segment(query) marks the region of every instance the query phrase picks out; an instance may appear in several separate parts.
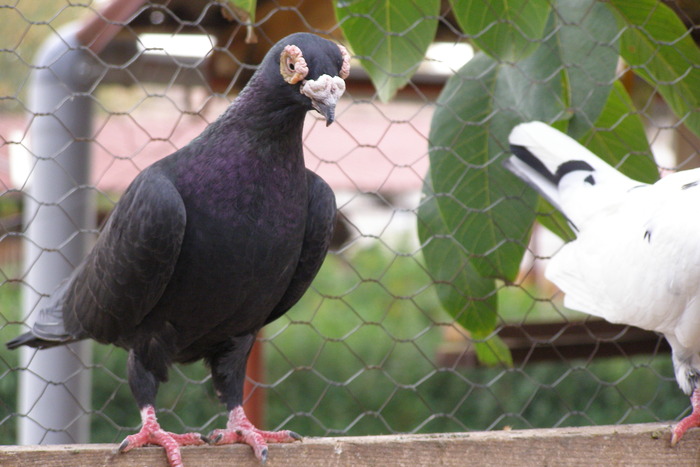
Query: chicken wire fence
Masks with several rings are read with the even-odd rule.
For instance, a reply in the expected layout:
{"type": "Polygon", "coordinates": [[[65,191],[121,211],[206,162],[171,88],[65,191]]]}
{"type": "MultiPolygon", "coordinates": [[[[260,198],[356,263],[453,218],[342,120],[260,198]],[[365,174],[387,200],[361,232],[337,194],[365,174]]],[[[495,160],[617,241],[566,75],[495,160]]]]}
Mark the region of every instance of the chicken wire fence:
{"type": "MultiPolygon", "coordinates": [[[[401,16],[420,15],[399,33],[388,31],[376,43],[377,57],[358,53],[334,124],[327,128],[316,114],[307,115],[304,137],[306,163],[333,186],[341,214],[330,254],[309,292],[290,312],[261,331],[248,372],[247,405],[261,427],[291,429],[305,435],[358,435],[611,424],[680,419],[688,410],[688,400],[675,385],[668,347],[658,335],[598,322],[563,307],[561,294],[541,276],[546,261],[562,243],[545,229],[536,226],[531,240],[514,238],[493,247],[493,251],[515,244],[527,249],[515,280],[497,280],[491,295],[468,294],[455,274],[445,278],[438,267],[457,259],[449,251],[430,249],[441,241],[456,241],[454,231],[419,234],[422,207],[441,196],[457,198],[456,191],[434,195],[425,183],[431,166],[430,139],[440,137],[435,112],[449,113],[462,128],[483,125],[503,114],[518,113],[517,106],[488,107],[478,124],[466,122],[443,90],[457,82],[487,100],[496,87],[486,85],[491,67],[474,75],[458,71],[471,60],[478,60],[488,34],[516,16],[488,2],[492,19],[468,34],[459,17],[469,2],[435,2],[437,14],[425,13],[422,2],[375,2],[401,16]],[[383,41],[413,34],[428,20],[437,30],[418,66],[407,71],[382,70],[391,77],[407,81],[391,100],[373,86],[371,67],[379,67],[383,41]],[[494,304],[490,297],[498,296],[498,314],[492,331],[476,335],[462,315],[452,315],[440,288],[453,286],[468,303],[494,304]],[[478,348],[495,336],[509,349],[488,360],[478,348]]],[[[213,1],[112,2],[18,1],[0,5],[0,290],[0,336],[3,343],[20,333],[58,278],[34,280],[46,257],[59,257],[58,271],[69,271],[96,236],[100,224],[134,176],[151,163],[188,143],[231,102],[271,44],[291,32],[308,31],[344,42],[342,27],[362,17],[380,28],[387,23],[376,11],[342,13],[364,2],[259,1],[252,29],[227,4],[213,1]],[[90,61],[73,71],[89,80],[48,106],[33,79],[77,47],[89,54],[90,61]],[[67,232],[39,220],[40,209],[55,209],[73,225],[67,232]],[[73,141],[37,130],[45,119],[58,121],[73,141]],[[56,170],[37,187],[31,180],[44,162],[56,170]],[[119,2],[127,11],[121,20],[104,12],[119,2]],[[69,131],[63,118],[73,119],[85,127],[79,134],[69,131]],[[92,39],[77,46],[71,41],[76,32],[92,39]],[[82,148],[72,161],[61,155],[75,146],[82,148]],[[246,44],[245,37],[253,30],[258,44],[246,44]],[[44,43],[60,44],[58,53],[44,43]],[[64,115],[73,103],[75,116],[64,115]]],[[[133,432],[140,420],[126,381],[125,351],[109,346],[91,344],[65,351],[51,366],[70,359],[69,372],[57,378],[31,364],[42,351],[13,352],[0,348],[0,440],[4,445],[22,442],[114,442],[133,432]],[[37,412],[59,410],[71,401],[78,408],[64,417],[65,426],[50,426],[37,412]],[[34,435],[17,425],[34,424],[34,435]]],[[[659,168],[666,170],[695,166],[700,142],[684,124],[690,119],[665,105],[662,90],[631,72],[631,63],[618,59],[612,80],[620,81],[630,97],[613,121],[586,123],[601,133],[621,128],[628,117],[642,122],[659,168]]],[[[227,417],[212,390],[207,369],[200,363],[174,367],[158,398],[159,417],[166,430],[207,432],[224,424],[227,417]]],[[[655,12],[667,8],[684,27],[684,36],[661,41],[655,46],[681,49],[698,34],[700,11],[692,2],[645,2],[655,12]]],[[[496,66],[521,71],[511,82],[513,102],[536,96],[539,83],[561,80],[538,75],[506,53],[493,59],[496,66]]],[[[573,2],[542,1],[563,30],[588,23],[599,3],[589,1],[578,22],[567,21],[573,2]]],[[[571,80],[592,76],[602,88],[612,82],[593,73],[585,61],[566,68],[571,80]]],[[[495,157],[460,163],[477,171],[499,165],[506,152],[502,142],[495,157]]],[[[561,105],[572,115],[589,105],[591,99],[573,97],[561,105]]],[[[463,208],[485,214],[514,195],[505,193],[482,207],[463,208]]],[[[695,62],[682,77],[664,81],[658,86],[684,88],[683,77],[699,70],[695,62]]],[[[627,155],[645,151],[617,145],[627,155]]],[[[550,40],[544,33],[533,45],[550,40]]]]}

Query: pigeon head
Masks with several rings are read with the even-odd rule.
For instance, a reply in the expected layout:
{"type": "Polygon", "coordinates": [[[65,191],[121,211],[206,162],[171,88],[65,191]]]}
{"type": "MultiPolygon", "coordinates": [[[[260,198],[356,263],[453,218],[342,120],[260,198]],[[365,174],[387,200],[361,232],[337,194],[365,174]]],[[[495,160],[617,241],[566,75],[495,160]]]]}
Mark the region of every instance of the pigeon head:
{"type": "Polygon", "coordinates": [[[308,110],[315,109],[324,116],[327,126],[334,121],[336,103],[345,91],[345,79],[350,72],[349,54],[343,46],[315,35],[306,33],[296,33],[288,36],[278,42],[268,53],[263,64],[267,75],[277,74],[278,86],[288,88],[282,92],[288,95],[296,102],[308,110]]]}

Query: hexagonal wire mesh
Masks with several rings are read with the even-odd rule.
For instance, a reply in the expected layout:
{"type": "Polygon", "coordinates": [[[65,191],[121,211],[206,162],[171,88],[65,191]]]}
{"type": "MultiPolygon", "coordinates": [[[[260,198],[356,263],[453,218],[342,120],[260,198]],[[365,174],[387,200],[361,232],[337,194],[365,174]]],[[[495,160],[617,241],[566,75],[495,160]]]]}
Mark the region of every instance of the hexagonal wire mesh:
{"type": "MultiPolygon", "coordinates": [[[[642,351],[617,343],[630,330],[602,329],[583,323],[586,318],[563,308],[559,292],[541,276],[544,263],[561,243],[538,228],[516,283],[499,283],[500,316],[496,330],[511,347],[514,365],[479,366],[469,335],[442,308],[435,289],[438,282],[426,266],[416,230],[422,185],[429,165],[428,138],[437,96],[446,81],[469,58],[471,37],[460,32],[448,2],[442,3],[437,40],[414,77],[392,102],[382,102],[356,63],[334,125],[326,128],[315,114],[308,114],[304,131],[305,162],[333,186],[342,216],[332,249],[312,288],[295,308],[262,331],[249,385],[262,427],[291,429],[307,435],[348,435],[584,425],[677,419],[687,411],[688,401],[675,384],[669,353],[658,336],[644,333],[642,351]]],[[[96,82],[82,93],[92,105],[91,128],[86,138],[93,156],[87,187],[77,182],[56,201],[30,200],[52,206],[79,190],[90,192],[99,218],[107,214],[127,184],[146,166],[189,142],[228,105],[270,45],[288,33],[302,29],[341,40],[331,2],[299,1],[259,1],[256,24],[257,46],[244,45],[245,25],[223,18],[217,1],[169,1],[138,4],[125,21],[105,21],[118,27],[96,59],[96,82]]],[[[28,101],[30,77],[36,71],[35,52],[46,39],[62,39],[61,25],[76,19],[79,25],[101,17],[105,2],[80,4],[56,0],[39,3],[22,1],[1,5],[0,90],[0,339],[6,341],[25,329],[20,303],[21,292],[31,314],[46,291],[36,289],[25,279],[37,262],[22,261],[21,242],[33,242],[26,233],[33,218],[20,214],[28,178],[36,164],[27,129],[37,117],[28,101]]],[[[125,351],[95,344],[91,359],[84,360],[76,371],[92,375],[91,392],[78,418],[90,418],[90,442],[113,442],[134,431],[140,420],[125,379],[125,351]]],[[[170,382],[160,388],[158,403],[160,422],[169,429],[206,431],[225,424],[225,415],[213,392],[206,367],[195,364],[172,368],[170,382]]],[[[638,79],[629,85],[661,167],[690,166],[696,162],[698,142],[655,96],[655,90],[638,79]]],[[[32,417],[16,407],[19,376],[28,365],[3,346],[0,350],[0,443],[17,443],[16,421],[32,417]]],[[[97,230],[79,223],[71,234],[45,253],[59,252],[79,236],[95,237],[97,230]]],[[[40,392],[65,383],[43,378],[40,392]]],[[[693,28],[692,17],[679,14],[693,28]]]]}

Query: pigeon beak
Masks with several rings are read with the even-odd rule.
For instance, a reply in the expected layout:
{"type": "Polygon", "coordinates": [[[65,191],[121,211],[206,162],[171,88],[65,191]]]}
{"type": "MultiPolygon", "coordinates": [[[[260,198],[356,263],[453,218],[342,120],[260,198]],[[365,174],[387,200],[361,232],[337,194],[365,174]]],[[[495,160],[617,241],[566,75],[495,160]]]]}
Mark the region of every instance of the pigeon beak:
{"type": "Polygon", "coordinates": [[[335,110],[338,99],[342,96],[345,90],[345,83],[343,79],[337,76],[332,77],[324,74],[315,80],[306,80],[301,84],[300,92],[309,98],[314,109],[323,115],[326,121],[326,126],[330,125],[335,119],[335,110]]]}
{"type": "Polygon", "coordinates": [[[334,122],[335,116],[335,103],[328,104],[323,102],[318,102],[312,101],[312,104],[317,111],[323,115],[326,121],[326,126],[328,126],[334,122]]]}

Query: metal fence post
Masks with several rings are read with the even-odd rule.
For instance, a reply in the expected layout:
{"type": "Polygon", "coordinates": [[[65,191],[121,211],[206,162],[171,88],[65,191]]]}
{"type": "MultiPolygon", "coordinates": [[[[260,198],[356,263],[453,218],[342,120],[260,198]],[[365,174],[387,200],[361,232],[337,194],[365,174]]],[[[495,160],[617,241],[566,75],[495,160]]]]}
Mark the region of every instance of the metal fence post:
{"type": "MultiPolygon", "coordinates": [[[[25,188],[24,220],[25,230],[23,307],[28,324],[32,322],[46,297],[73,269],[83,257],[92,240],[95,225],[94,192],[89,188],[91,120],[92,100],[86,92],[93,86],[99,69],[88,51],[81,49],[73,28],[65,28],[47,40],[38,55],[30,86],[29,110],[32,116],[29,133],[33,165],[25,188]]],[[[18,440],[20,444],[50,444],[88,442],[90,402],[90,372],[85,370],[91,359],[90,343],[84,342],[67,347],[40,351],[23,347],[20,362],[27,370],[20,373],[19,392],[19,421],[18,440]]]]}

